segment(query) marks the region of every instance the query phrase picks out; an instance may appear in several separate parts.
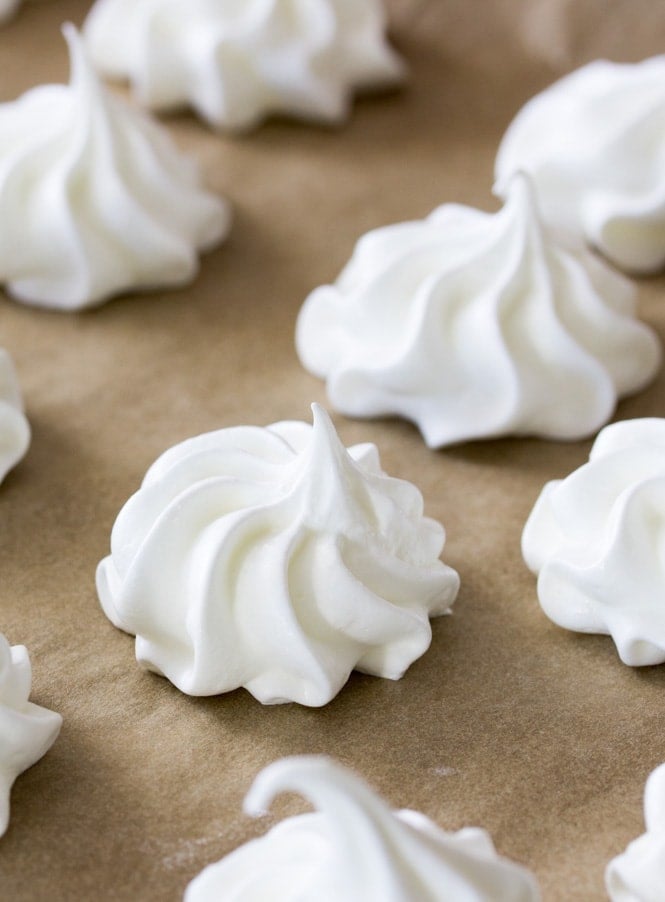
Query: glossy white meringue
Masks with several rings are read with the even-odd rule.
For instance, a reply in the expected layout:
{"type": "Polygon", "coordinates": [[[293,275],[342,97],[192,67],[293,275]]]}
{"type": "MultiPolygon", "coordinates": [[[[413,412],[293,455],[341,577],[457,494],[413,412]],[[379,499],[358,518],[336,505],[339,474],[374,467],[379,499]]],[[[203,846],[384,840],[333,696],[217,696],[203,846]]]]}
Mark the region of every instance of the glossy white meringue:
{"type": "Polygon", "coordinates": [[[538,596],[545,613],[561,627],[582,632],[610,634],[623,662],[634,667],[665,662],[665,561],[662,550],[665,542],[665,419],[648,418],[622,421],[606,427],[598,434],[587,463],[562,480],[547,482],[528,519],[523,533],[522,548],[526,563],[538,577],[538,596]]]}
{"type": "Polygon", "coordinates": [[[256,125],[269,114],[285,113],[306,119],[339,122],[348,115],[353,91],[388,86],[402,80],[403,64],[385,41],[385,17],[381,0],[245,0],[241,4],[234,0],[143,0],[96,0],[84,26],[88,46],[96,67],[108,77],[129,79],[142,103],[159,111],[191,105],[212,127],[243,130],[256,125]]]}
{"type": "Polygon", "coordinates": [[[229,217],[226,203],[201,189],[196,165],[178,152],[165,131],[104,89],[88,62],[74,27],[63,28],[70,49],[72,72],[70,85],[47,85],[33,89],[14,102],[0,105],[0,281],[12,296],[26,302],[69,310],[97,304],[113,295],[130,290],[182,285],[193,277],[198,267],[197,251],[211,247],[225,237],[229,217]]]}
{"type": "Polygon", "coordinates": [[[10,646],[4,635],[0,634],[0,836],[5,833],[9,822],[11,788],[18,775],[37,762],[49,749],[57,737],[62,721],[61,715],[28,701],[31,685],[31,667],[27,650],[22,646],[10,646]]]}
{"type": "Polygon", "coordinates": [[[554,227],[581,235],[616,265],[636,273],[650,273],[665,267],[665,177],[663,173],[665,154],[665,54],[636,64],[620,64],[598,60],[568,75],[528,102],[510,125],[500,145],[496,163],[497,190],[500,194],[515,171],[526,171],[533,177],[544,218],[554,227]]]}
{"type": "Polygon", "coordinates": [[[5,350],[0,348],[0,482],[7,473],[25,454],[30,442],[30,430],[28,422],[23,412],[23,406],[17,378],[11,358],[5,350]]]}
{"type": "Polygon", "coordinates": [[[426,219],[377,229],[360,239],[351,259],[334,285],[317,288],[306,300],[297,322],[296,347],[305,369],[326,380],[329,399],[335,408],[351,416],[401,415],[417,424],[429,446],[436,447],[466,440],[511,434],[533,434],[556,439],[577,439],[593,433],[611,417],[618,397],[637,391],[652,379],[660,363],[660,345],[653,331],[634,319],[634,292],[628,282],[582,250],[574,257],[542,227],[527,177],[520,175],[512,181],[506,205],[496,215],[454,204],[443,205],[426,219]]]}
{"type": "Polygon", "coordinates": [[[383,474],[375,445],[357,445],[346,451],[326,413],[314,404],[314,424],[283,422],[264,428],[244,426],[224,429],[185,441],[166,452],[149,468],[141,488],[121,510],[112,531],[111,554],[98,565],[97,588],[104,612],[117,627],[136,635],[136,656],[143,665],[164,675],[188,695],[211,695],[244,686],[265,704],[292,701],[319,707],[332,699],[355,669],[396,680],[431,644],[429,617],[448,612],[460,584],[456,572],[438,560],[445,540],[442,526],[423,515],[422,496],[412,484],[383,474]]]}
{"type": "Polygon", "coordinates": [[[313,813],[287,818],[262,837],[244,845],[219,862],[207,867],[188,885],[184,902],[217,902],[220,898],[235,902],[311,902],[387,902],[537,902],[540,897],[535,879],[527,870],[497,855],[488,832],[474,827],[446,833],[421,813],[408,810],[394,812],[356,775],[324,756],[296,756],[275,762],[259,774],[245,800],[245,811],[254,816],[261,815],[279,793],[296,792],[304,796],[318,809],[313,813]]]}
{"type": "Polygon", "coordinates": [[[647,780],[644,796],[644,811],[646,831],[643,835],[629,844],[625,851],[610,862],[607,867],[605,877],[607,891],[611,902],[662,902],[665,885],[665,764],[662,764],[651,773],[647,780]]]}

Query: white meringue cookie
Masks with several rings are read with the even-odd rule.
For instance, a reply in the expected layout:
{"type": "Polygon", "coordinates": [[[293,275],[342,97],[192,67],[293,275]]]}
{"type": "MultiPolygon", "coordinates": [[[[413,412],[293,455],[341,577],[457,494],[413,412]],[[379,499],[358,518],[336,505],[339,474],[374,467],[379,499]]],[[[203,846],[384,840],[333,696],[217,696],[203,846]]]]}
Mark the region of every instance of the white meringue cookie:
{"type": "Polygon", "coordinates": [[[0,281],[11,295],[26,302],[68,310],[90,306],[127,290],[181,285],[193,277],[198,267],[197,252],[220,242],[228,228],[228,209],[220,199],[202,190],[194,162],[180,155],[166,132],[105,90],[90,67],[74,27],[64,27],[71,54],[72,73],[70,85],[51,85],[35,88],[14,102],[0,105],[0,281]]]}
{"type": "Polygon", "coordinates": [[[20,6],[21,0],[0,0],[0,25],[12,18],[20,6]]]}
{"type": "Polygon", "coordinates": [[[0,483],[11,468],[16,465],[26,452],[30,442],[30,430],[28,422],[23,412],[23,406],[15,371],[10,356],[5,350],[0,348],[0,483]]]}
{"type": "Polygon", "coordinates": [[[400,415],[416,423],[431,448],[477,438],[514,434],[531,434],[560,439],[575,439],[591,434],[611,417],[618,397],[637,391],[652,379],[660,363],[660,345],[653,331],[634,319],[634,291],[627,281],[583,251],[574,257],[542,227],[526,176],[514,178],[505,207],[494,215],[451,203],[441,207],[424,220],[380,228],[362,237],[336,284],[316,289],[306,300],[297,322],[296,345],[300,360],[308,371],[327,380],[328,397],[335,408],[350,416],[400,415]]]}
{"type": "Polygon", "coordinates": [[[421,813],[408,810],[394,812],[360,778],[324,756],[296,756],[275,762],[259,774],[245,800],[245,812],[255,816],[262,814],[275,796],[283,792],[296,792],[305,796],[318,811],[285,819],[261,838],[253,840],[202,872],[187,887],[184,902],[216,902],[220,899],[236,902],[308,902],[315,899],[319,902],[445,902],[537,902],[540,898],[536,880],[527,870],[497,855],[488,832],[473,827],[447,834],[421,813]]]}
{"type": "Polygon", "coordinates": [[[665,763],[656,768],[647,779],[644,797],[644,809],[646,832],[628,845],[625,851],[610,862],[607,867],[605,877],[607,891],[612,902],[662,902],[665,885],[665,763]]]}
{"type": "Polygon", "coordinates": [[[506,186],[509,178],[517,171],[526,171],[533,177],[544,218],[554,227],[581,235],[616,265],[634,273],[654,272],[665,266],[665,176],[662,169],[665,156],[665,54],[636,64],[619,64],[598,60],[568,75],[528,102],[510,125],[500,145],[495,167],[499,194],[506,186]]]}
{"type": "Polygon", "coordinates": [[[665,661],[665,563],[662,552],[665,535],[665,419],[648,418],[617,422],[600,431],[591,451],[589,462],[562,480],[555,480],[546,484],[527,521],[521,540],[525,563],[538,575],[538,596],[545,613],[561,627],[582,632],[612,635],[622,661],[631,666],[655,665],[665,661]]]}
{"type": "Polygon", "coordinates": [[[113,529],[110,555],[98,565],[97,586],[103,610],[116,626],[136,636],[136,656],[143,665],[168,677],[180,690],[193,695],[218,694],[244,685],[262,703],[292,701],[319,707],[332,699],[355,669],[396,680],[431,644],[429,617],[448,612],[460,584],[457,574],[438,559],[445,539],[442,526],[423,515],[422,496],[412,484],[385,476],[374,445],[342,446],[326,413],[314,405],[314,425],[290,422],[268,426],[227,428],[186,441],[167,451],[149,468],[141,488],[121,510],[113,529]]]}
{"type": "Polygon", "coordinates": [[[385,41],[385,17],[381,0],[245,0],[241,3],[226,0],[96,0],[84,27],[88,46],[97,69],[109,77],[130,79],[142,104],[161,110],[191,106],[212,126],[229,129],[249,129],[271,113],[286,113],[305,119],[339,122],[348,115],[353,91],[393,85],[403,77],[403,64],[385,41]]]}
{"type": "Polygon", "coordinates": [[[30,702],[31,676],[30,659],[24,646],[10,647],[4,635],[0,634],[0,836],[5,833],[9,823],[10,791],[18,775],[37,762],[49,749],[57,737],[63,720],[59,714],[30,702]]]}

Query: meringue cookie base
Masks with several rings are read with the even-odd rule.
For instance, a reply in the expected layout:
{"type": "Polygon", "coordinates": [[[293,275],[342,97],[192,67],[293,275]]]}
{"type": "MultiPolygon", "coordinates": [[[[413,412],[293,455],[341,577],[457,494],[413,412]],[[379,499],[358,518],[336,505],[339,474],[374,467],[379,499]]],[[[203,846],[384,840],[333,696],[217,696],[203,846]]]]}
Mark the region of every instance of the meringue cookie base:
{"type": "MultiPolygon", "coordinates": [[[[334,276],[350,254],[356,236],[380,224],[424,216],[438,201],[453,200],[489,209],[492,164],[499,136],[517,107],[551,77],[521,54],[508,30],[495,27],[498,6],[518,12],[517,0],[483,6],[391,0],[396,44],[413,67],[410,87],[392,97],[357,103],[350,126],[332,135],[276,122],[249,139],[222,141],[188,117],[163,120],[183,148],[201,159],[210,188],[233,199],[237,220],[225,248],[207,258],[192,289],[133,298],[70,318],[1,301],[1,343],[15,358],[33,434],[30,452],[0,486],[0,601],[4,630],[28,647],[34,664],[32,699],[64,714],[63,732],[47,755],[14,783],[11,827],[0,841],[3,892],[11,899],[77,899],[114,898],[120,902],[181,900],[187,883],[206,865],[269,828],[240,814],[242,798],[261,767],[288,753],[328,753],[360,772],[393,807],[418,809],[447,831],[478,823],[491,832],[498,852],[535,870],[547,902],[605,902],[604,865],[644,831],[642,800],[647,773],[664,759],[661,725],[665,666],[635,671],[620,664],[610,638],[570,634],[549,623],[535,600],[533,577],[518,551],[522,526],[544,482],[567,474],[586,460],[591,442],[560,445],[539,440],[502,440],[433,453],[406,422],[334,419],[345,444],[374,440],[386,471],[418,484],[430,515],[447,527],[446,561],[460,572],[462,586],[454,615],[433,621],[433,646],[397,683],[356,674],[327,708],[262,707],[244,691],[194,700],[135,665],[131,640],[108,623],[97,602],[92,578],[118,511],[158,453],[185,437],[231,424],[308,418],[310,400],[325,401],[322,383],[302,371],[293,351],[294,318],[307,291],[334,276]]],[[[90,0],[26,1],[14,21],[0,32],[4,96],[14,96],[31,83],[63,80],[68,67],[58,25],[63,17],[81,22],[90,0]]],[[[663,373],[651,388],[619,405],[619,417],[661,415],[665,407],[663,373]]],[[[665,335],[664,279],[641,286],[640,315],[665,335]]],[[[277,799],[271,824],[307,809],[292,796],[277,799]]]]}

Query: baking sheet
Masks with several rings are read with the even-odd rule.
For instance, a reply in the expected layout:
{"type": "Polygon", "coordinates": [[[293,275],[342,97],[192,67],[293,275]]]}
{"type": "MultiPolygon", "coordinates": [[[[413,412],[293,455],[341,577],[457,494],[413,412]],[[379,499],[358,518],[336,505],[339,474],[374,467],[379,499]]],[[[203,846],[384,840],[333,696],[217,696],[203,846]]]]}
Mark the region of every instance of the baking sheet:
{"type": "MultiPolygon", "coordinates": [[[[228,243],[204,257],[199,278],[187,289],[118,299],[93,312],[65,315],[29,309],[0,297],[0,342],[16,361],[34,434],[30,453],[0,488],[0,628],[14,644],[27,644],[34,667],[33,700],[63,713],[61,737],[42,761],[19,778],[13,791],[11,828],[0,842],[0,898],[16,900],[177,900],[198,870],[304,805],[292,796],[277,801],[273,817],[255,823],[241,814],[241,799],[258,769],[284,754],[328,752],[361,773],[395,806],[420,809],[447,830],[475,824],[489,829],[499,850],[535,870],[546,900],[602,900],[604,864],[643,829],[641,805],[644,778],[665,756],[663,701],[665,667],[631,670],[620,663],[610,638],[572,635],[553,626],[537,607],[534,579],[520,559],[521,527],[544,481],[565,475],[586,459],[591,442],[560,444],[537,440],[500,440],[430,452],[411,425],[393,420],[357,422],[334,417],[344,442],[376,441],[387,472],[415,482],[424,494],[427,513],[443,522],[449,534],[444,559],[459,571],[463,583],[453,616],[434,621],[432,649],[397,683],[357,674],[326,708],[263,707],[243,690],[219,698],[191,699],[135,664],[132,639],[112,627],[99,608],[94,587],[95,565],[107,552],[113,519],[158,453],[187,436],[228,425],[308,418],[311,401],[326,402],[322,384],[302,371],[293,350],[293,326],[300,305],[310,289],[335,277],[359,236],[369,228],[424,215],[444,200],[496,209],[490,190],[494,155],[503,130],[522,103],[564,70],[600,54],[633,60],[665,46],[665,14],[653,15],[648,29],[635,24],[632,0],[611,3],[611,29],[601,3],[528,3],[509,0],[478,6],[461,0],[392,0],[389,5],[395,42],[412,71],[404,91],[357,102],[351,122],[337,130],[274,121],[243,139],[216,136],[187,114],[163,119],[180,146],[201,160],[209,186],[232,199],[236,220],[228,243]],[[557,50],[541,38],[557,21],[557,50]]],[[[88,2],[33,0],[0,33],[0,99],[11,99],[31,85],[67,79],[66,50],[57,28],[64,19],[82,23],[88,2]]],[[[618,405],[617,418],[664,414],[665,373],[647,391],[618,405]]],[[[665,339],[665,278],[640,283],[640,311],[665,339]]]]}

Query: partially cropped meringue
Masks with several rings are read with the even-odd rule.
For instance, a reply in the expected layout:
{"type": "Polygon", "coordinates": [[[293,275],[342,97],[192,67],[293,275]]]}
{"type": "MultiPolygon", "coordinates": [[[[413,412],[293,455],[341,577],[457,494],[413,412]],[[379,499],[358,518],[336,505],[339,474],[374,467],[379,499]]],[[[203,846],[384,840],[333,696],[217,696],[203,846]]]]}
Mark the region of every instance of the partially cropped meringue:
{"type": "Polygon", "coordinates": [[[566,478],[547,482],[526,524],[521,543],[526,564],[538,575],[538,596],[545,613],[558,625],[579,632],[611,634],[623,663],[634,666],[651,665],[665,662],[665,561],[662,550],[665,545],[665,419],[648,418],[617,422],[600,431],[586,463],[566,478]]]}
{"type": "Polygon", "coordinates": [[[0,836],[5,833],[9,822],[11,788],[18,775],[37,762],[49,749],[57,737],[63,720],[60,715],[29,701],[31,685],[31,668],[27,649],[22,646],[10,646],[4,635],[0,634],[0,836]]]}
{"type": "Polygon", "coordinates": [[[393,85],[401,80],[404,66],[385,40],[385,17],[381,0],[266,0],[188,0],[96,0],[85,24],[86,40],[96,67],[107,76],[130,80],[141,103],[158,110],[190,106],[213,127],[243,130],[254,126],[269,114],[287,114],[306,119],[339,122],[348,115],[353,92],[393,85]]]}
{"type": "Polygon", "coordinates": [[[276,902],[341,902],[450,902],[537,902],[540,897],[535,878],[525,869],[497,855],[488,832],[475,827],[447,834],[421,813],[408,810],[394,812],[358,777],[326,757],[302,756],[278,760],[259,774],[245,800],[245,811],[255,817],[263,813],[277,794],[297,791],[318,809],[313,813],[287,818],[259,839],[253,840],[202,872],[188,885],[184,902],[216,902],[221,899],[237,902],[272,900],[276,902]]]}
{"type": "Polygon", "coordinates": [[[71,310],[97,304],[112,296],[129,290],[181,285],[192,279],[198,267],[197,252],[216,245],[226,234],[229,218],[226,203],[202,189],[196,165],[178,152],[165,131],[105,90],[92,70],[73,25],[63,28],[70,49],[72,72],[70,84],[36,87],[14,102],[0,105],[0,281],[11,295],[25,302],[71,310]]]}
{"type": "Polygon", "coordinates": [[[534,181],[543,215],[554,227],[581,235],[617,266],[636,273],[650,273],[665,267],[665,177],[662,170],[665,157],[665,54],[636,64],[619,64],[598,60],[568,75],[528,102],[510,125],[500,145],[496,163],[498,191],[504,190],[510,177],[517,171],[528,171],[534,181]]]}
{"type": "Polygon", "coordinates": [[[23,412],[23,406],[17,378],[11,358],[5,350],[0,348],[0,482],[7,473],[26,453],[30,440],[30,430],[28,422],[23,412]]]}
{"type": "Polygon", "coordinates": [[[314,423],[283,422],[264,428],[246,426],[219,430],[181,443],[163,454],[148,471],[142,486],[120,512],[112,532],[111,553],[98,567],[97,588],[103,609],[114,625],[136,636],[136,656],[141,664],[168,677],[180,690],[193,695],[218,694],[244,685],[262,703],[293,701],[319,707],[332,699],[355,669],[396,680],[431,644],[429,617],[448,612],[460,584],[456,572],[438,560],[445,540],[442,526],[423,515],[423,499],[414,485],[383,474],[375,445],[359,445],[344,449],[325,411],[314,405],[314,423]]]}
{"type": "Polygon", "coordinates": [[[610,862],[607,867],[605,877],[607,891],[611,902],[662,902],[665,885],[665,763],[656,768],[647,779],[644,797],[644,811],[646,831],[643,835],[629,844],[625,851],[610,862]]]}
{"type": "Polygon", "coordinates": [[[9,21],[14,16],[22,0],[0,0],[0,24],[9,21]]]}
{"type": "Polygon", "coordinates": [[[334,285],[318,288],[306,299],[296,326],[296,347],[304,368],[325,379],[331,404],[345,414],[362,417],[397,414],[418,424],[428,446],[436,447],[466,440],[511,434],[530,434],[559,439],[577,439],[593,433],[611,417],[618,397],[637,391],[652,379],[660,363],[660,345],[653,331],[634,319],[634,291],[627,281],[584,252],[573,256],[543,228],[527,177],[520,175],[513,179],[505,206],[495,215],[451,203],[437,209],[426,219],[377,229],[360,239],[351,259],[334,285]]]}

